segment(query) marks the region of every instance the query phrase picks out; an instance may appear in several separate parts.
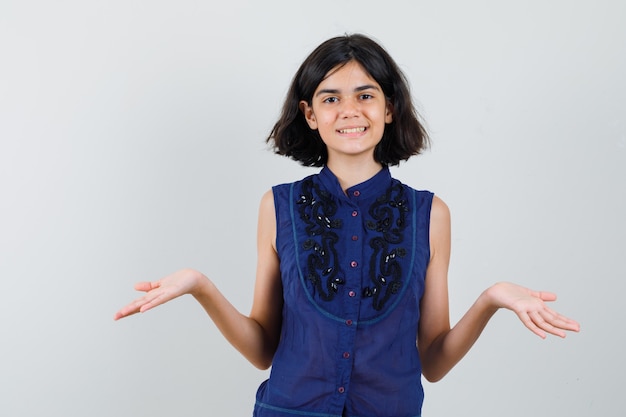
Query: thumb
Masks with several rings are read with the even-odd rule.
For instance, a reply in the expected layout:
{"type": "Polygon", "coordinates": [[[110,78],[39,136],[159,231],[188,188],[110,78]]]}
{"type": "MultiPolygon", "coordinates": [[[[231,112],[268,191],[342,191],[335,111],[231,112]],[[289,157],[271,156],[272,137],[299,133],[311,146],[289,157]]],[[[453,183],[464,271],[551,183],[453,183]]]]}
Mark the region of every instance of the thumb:
{"type": "Polygon", "coordinates": [[[543,291],[534,291],[533,290],[532,295],[544,301],[555,301],[557,298],[556,294],[551,292],[543,291]]]}
{"type": "Polygon", "coordinates": [[[147,292],[155,288],[156,288],[160,287],[158,282],[149,282],[143,281],[145,282],[139,282],[134,285],[135,290],[140,291],[147,292]]]}

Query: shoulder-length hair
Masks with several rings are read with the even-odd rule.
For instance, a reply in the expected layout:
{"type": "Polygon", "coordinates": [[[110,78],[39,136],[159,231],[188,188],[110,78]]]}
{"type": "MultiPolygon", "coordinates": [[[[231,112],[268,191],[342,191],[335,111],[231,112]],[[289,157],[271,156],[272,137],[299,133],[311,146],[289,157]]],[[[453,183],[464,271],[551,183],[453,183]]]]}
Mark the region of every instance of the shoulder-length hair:
{"type": "Polygon", "coordinates": [[[380,85],[393,113],[392,123],[386,125],[382,139],[376,147],[374,153],[375,160],[386,166],[399,165],[400,162],[420,153],[428,146],[429,139],[425,128],[421,122],[413,103],[408,82],[401,70],[384,48],[368,37],[360,34],[352,34],[332,38],[319,45],[303,62],[293,78],[284,103],[280,117],[266,140],[276,154],[287,156],[299,162],[305,166],[320,167],[326,164],[328,155],[326,147],[317,130],[313,130],[309,127],[298,104],[303,100],[311,106],[314,92],[330,71],[338,68],[352,61],[359,63],[372,78],[380,85]]]}

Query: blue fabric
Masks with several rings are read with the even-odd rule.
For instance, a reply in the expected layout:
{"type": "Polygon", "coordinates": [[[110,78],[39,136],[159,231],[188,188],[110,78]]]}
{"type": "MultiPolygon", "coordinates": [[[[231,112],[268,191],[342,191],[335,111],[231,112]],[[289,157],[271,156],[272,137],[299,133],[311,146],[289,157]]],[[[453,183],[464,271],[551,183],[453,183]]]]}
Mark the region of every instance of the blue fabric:
{"type": "Polygon", "coordinates": [[[430,211],[433,195],[427,191],[417,191],[392,178],[388,169],[384,168],[372,178],[343,192],[335,175],[326,167],[319,173],[297,182],[273,187],[277,220],[277,248],[279,257],[284,301],[281,337],[269,377],[258,389],[254,417],[317,416],[324,417],[420,417],[423,398],[420,361],[416,346],[420,299],[423,295],[425,274],[430,255],[429,244],[430,211]]]}

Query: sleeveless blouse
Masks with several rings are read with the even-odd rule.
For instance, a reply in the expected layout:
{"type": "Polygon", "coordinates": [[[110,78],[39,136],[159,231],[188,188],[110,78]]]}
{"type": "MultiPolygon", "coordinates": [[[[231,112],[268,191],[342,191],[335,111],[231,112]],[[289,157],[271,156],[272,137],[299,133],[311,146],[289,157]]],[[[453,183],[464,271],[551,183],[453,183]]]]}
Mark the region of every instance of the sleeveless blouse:
{"type": "Polygon", "coordinates": [[[320,172],[293,183],[273,186],[277,225],[277,245],[284,299],[280,342],[274,358],[269,378],[258,388],[254,417],[316,416],[320,417],[419,417],[423,400],[420,360],[416,346],[420,301],[424,291],[425,275],[430,256],[429,237],[430,212],[433,194],[427,191],[417,191],[392,178],[388,168],[384,168],[372,178],[343,192],[331,169],[324,167],[320,172]]]}

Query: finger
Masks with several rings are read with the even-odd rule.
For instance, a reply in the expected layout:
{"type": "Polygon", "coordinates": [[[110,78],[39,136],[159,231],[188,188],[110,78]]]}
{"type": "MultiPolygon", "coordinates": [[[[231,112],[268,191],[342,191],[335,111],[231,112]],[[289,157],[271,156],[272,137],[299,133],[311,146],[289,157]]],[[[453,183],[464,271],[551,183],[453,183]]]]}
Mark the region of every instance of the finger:
{"type": "Polygon", "coordinates": [[[562,323],[563,323],[562,328],[566,329],[567,330],[576,331],[576,332],[580,331],[580,324],[576,321],[574,320],[557,313],[558,320],[562,323]]]}
{"type": "Polygon", "coordinates": [[[523,324],[531,331],[543,339],[547,338],[546,337],[546,334],[542,329],[538,327],[533,319],[530,315],[530,314],[525,312],[523,313],[519,313],[518,315],[523,324]]]}
{"type": "Polygon", "coordinates": [[[580,325],[577,321],[567,318],[565,318],[565,319],[567,323],[567,327],[563,327],[564,329],[576,332],[579,332],[580,330],[580,325]]]}
{"type": "Polygon", "coordinates": [[[142,291],[147,292],[159,287],[160,285],[159,281],[155,282],[149,282],[143,281],[145,282],[139,282],[135,284],[134,288],[138,291],[142,291]]]}
{"type": "Polygon", "coordinates": [[[122,310],[121,310],[117,312],[116,312],[113,319],[116,321],[133,314],[135,313],[126,313],[122,310]]]}
{"type": "Polygon", "coordinates": [[[160,292],[150,291],[143,296],[134,300],[130,303],[121,309],[115,314],[114,319],[117,320],[121,318],[126,317],[138,313],[143,312],[157,305],[163,303],[161,302],[156,303],[153,301],[161,296],[160,292]]]}
{"type": "Polygon", "coordinates": [[[164,303],[170,299],[166,294],[160,292],[158,293],[149,293],[152,295],[145,303],[141,305],[138,312],[143,313],[151,309],[164,303]]]}
{"type": "Polygon", "coordinates": [[[554,301],[557,299],[557,295],[555,293],[544,291],[531,291],[531,295],[540,299],[543,301],[554,301]]]}
{"type": "Polygon", "coordinates": [[[124,307],[117,312],[116,312],[114,316],[114,320],[118,320],[135,314],[139,312],[139,308],[134,308],[129,305],[124,307]]]}
{"type": "Polygon", "coordinates": [[[531,318],[537,327],[550,334],[564,338],[566,335],[564,331],[558,327],[554,325],[559,321],[551,312],[547,310],[535,312],[530,313],[531,318]]]}
{"type": "Polygon", "coordinates": [[[572,331],[579,331],[580,327],[579,323],[560,314],[550,309],[546,308],[546,310],[542,314],[544,319],[555,327],[560,329],[572,331]]]}

